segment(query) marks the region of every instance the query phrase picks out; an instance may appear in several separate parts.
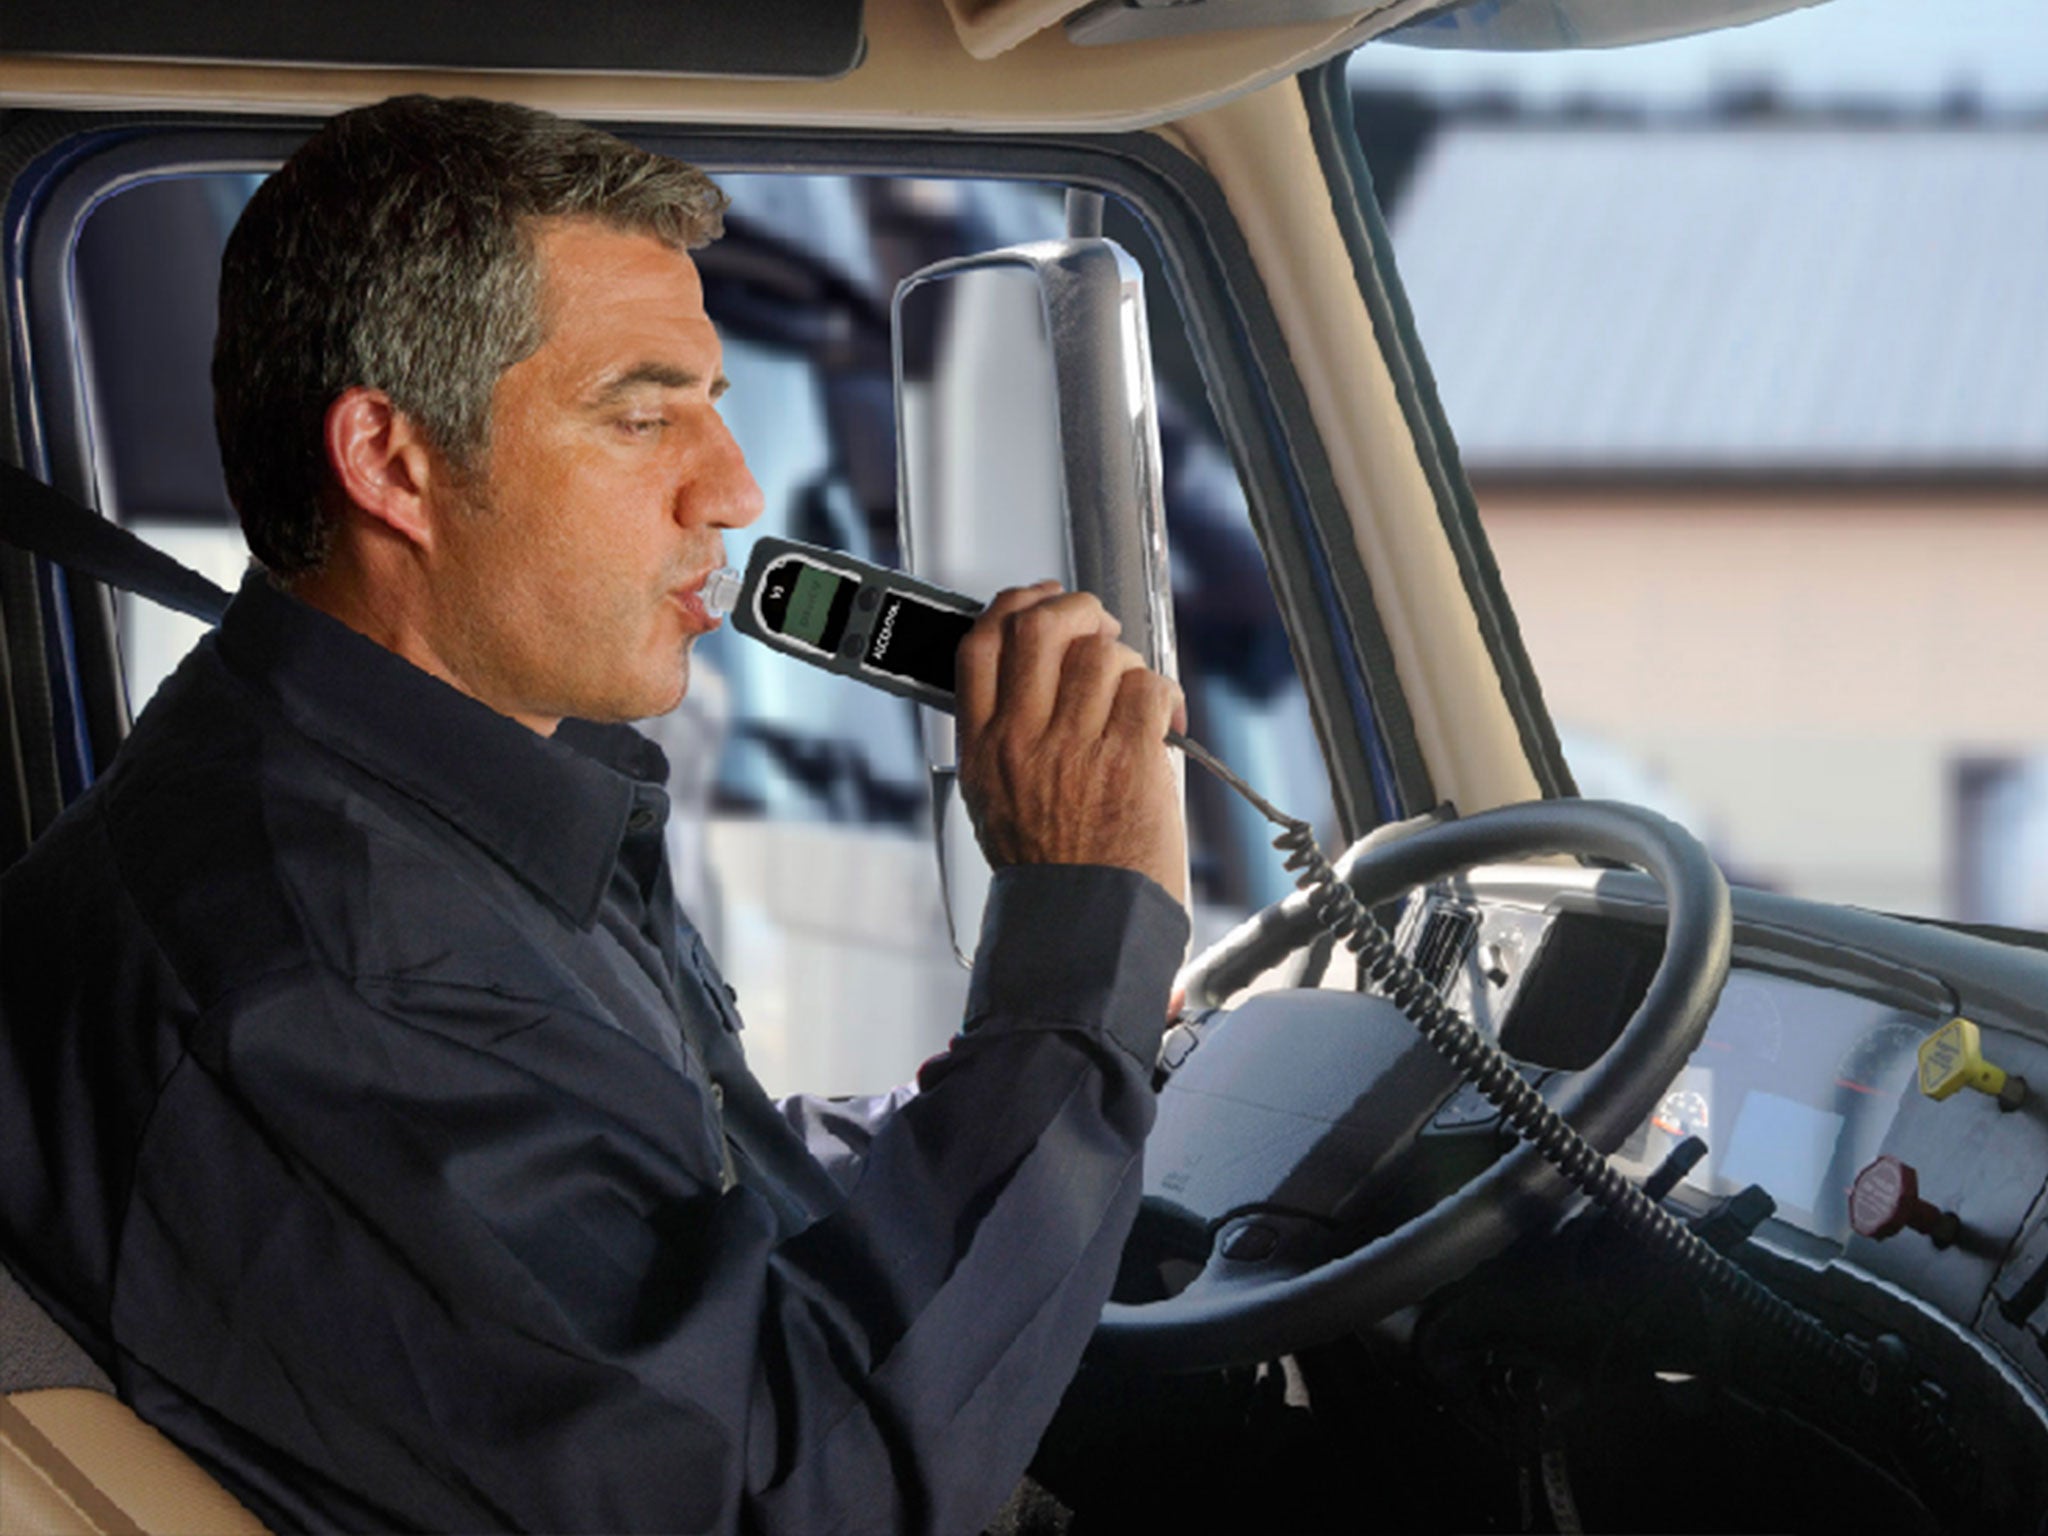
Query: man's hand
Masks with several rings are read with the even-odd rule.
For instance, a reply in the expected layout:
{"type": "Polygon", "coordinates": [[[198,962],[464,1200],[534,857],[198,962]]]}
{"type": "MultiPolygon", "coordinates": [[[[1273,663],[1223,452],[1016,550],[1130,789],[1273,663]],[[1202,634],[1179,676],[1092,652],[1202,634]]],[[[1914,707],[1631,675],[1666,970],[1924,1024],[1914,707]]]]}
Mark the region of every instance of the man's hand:
{"type": "Polygon", "coordinates": [[[1185,723],[1179,687],[1147,669],[1136,652],[1118,641],[1119,625],[1090,593],[1061,593],[1054,582],[1031,587],[1006,590],[992,602],[959,647],[957,681],[961,788],[984,852],[993,866],[1035,863],[1105,864],[1138,870],[1185,904],[1186,843],[1177,785],[1164,736],[1185,723]]]}

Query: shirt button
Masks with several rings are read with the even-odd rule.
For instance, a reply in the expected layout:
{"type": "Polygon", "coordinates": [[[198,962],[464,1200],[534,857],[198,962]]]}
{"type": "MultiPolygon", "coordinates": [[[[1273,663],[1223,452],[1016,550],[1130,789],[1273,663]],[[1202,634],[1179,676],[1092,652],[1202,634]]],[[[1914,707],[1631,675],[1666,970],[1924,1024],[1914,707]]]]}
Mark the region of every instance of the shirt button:
{"type": "Polygon", "coordinates": [[[659,820],[659,813],[650,807],[641,806],[636,808],[630,813],[627,824],[629,831],[645,832],[654,828],[659,820]]]}

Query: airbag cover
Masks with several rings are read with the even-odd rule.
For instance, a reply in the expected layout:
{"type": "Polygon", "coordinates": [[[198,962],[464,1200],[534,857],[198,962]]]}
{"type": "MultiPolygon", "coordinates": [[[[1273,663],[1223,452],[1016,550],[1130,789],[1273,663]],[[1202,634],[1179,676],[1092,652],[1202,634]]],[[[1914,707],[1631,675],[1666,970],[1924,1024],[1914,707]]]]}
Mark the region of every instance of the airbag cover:
{"type": "Polygon", "coordinates": [[[1209,1222],[1248,1208],[1268,1207],[1336,1221],[1389,1155],[1403,1147],[1459,1082],[1456,1074],[1392,1004],[1380,998],[1332,991],[1300,990],[1263,993],[1218,1020],[1162,1089],[1159,1117],[1147,1147],[1147,1197],[1209,1222]]]}

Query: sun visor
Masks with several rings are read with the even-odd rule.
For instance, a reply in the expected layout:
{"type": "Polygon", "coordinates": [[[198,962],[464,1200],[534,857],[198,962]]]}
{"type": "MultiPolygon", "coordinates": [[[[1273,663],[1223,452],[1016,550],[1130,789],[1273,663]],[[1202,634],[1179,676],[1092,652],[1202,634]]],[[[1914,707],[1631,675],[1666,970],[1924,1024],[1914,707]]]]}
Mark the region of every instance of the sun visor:
{"type": "Polygon", "coordinates": [[[347,4],[250,5],[244,0],[67,0],[63,5],[11,5],[0,23],[0,52],[109,59],[535,71],[660,73],[699,76],[836,78],[859,64],[864,45],[863,0],[348,0],[347,4]]]}
{"type": "Polygon", "coordinates": [[[1115,44],[1184,34],[1346,19],[1386,8],[1386,0],[1096,0],[1066,21],[1067,36],[1080,45],[1115,44]]]}
{"type": "Polygon", "coordinates": [[[1086,46],[1134,42],[1192,34],[1343,20],[1390,8],[1396,0],[945,0],[964,47],[976,58],[991,59],[1061,21],[1070,42],[1086,46]]]}
{"type": "Polygon", "coordinates": [[[1820,0],[1471,0],[1428,14],[1384,35],[1379,41],[1437,48],[1485,51],[1526,51],[1616,47],[1667,39],[1741,25],[1824,2],[1820,0]]]}

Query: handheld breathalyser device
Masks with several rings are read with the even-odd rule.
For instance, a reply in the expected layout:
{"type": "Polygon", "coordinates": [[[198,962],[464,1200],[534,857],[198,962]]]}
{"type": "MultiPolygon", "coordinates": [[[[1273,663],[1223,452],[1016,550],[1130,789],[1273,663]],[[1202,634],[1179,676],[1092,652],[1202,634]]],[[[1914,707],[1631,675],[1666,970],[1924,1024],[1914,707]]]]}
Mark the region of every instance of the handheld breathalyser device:
{"type": "MultiPolygon", "coordinates": [[[[728,616],[741,633],[810,664],[949,713],[956,709],[956,649],[986,604],[892,569],[871,564],[836,551],[766,535],[757,538],[744,575],[728,567],[713,572],[705,582],[701,601],[714,616],[728,616]]],[[[1240,793],[1277,825],[1298,825],[1206,749],[1179,731],[1169,731],[1163,739],[1240,793]]]]}
{"type": "Polygon", "coordinates": [[[955,653],[984,604],[910,576],[833,551],[765,535],[756,541],[744,577],[729,568],[715,573],[705,583],[702,602],[714,614],[728,613],[736,630],[812,665],[949,712],[955,705],[955,653]]]}
{"type": "MultiPolygon", "coordinates": [[[[956,709],[956,650],[986,604],[892,569],[875,565],[836,551],[764,534],[756,540],[744,575],[729,567],[712,572],[701,591],[707,612],[730,619],[739,632],[810,664],[949,713],[956,709]]],[[[1284,816],[1207,750],[1178,731],[1168,731],[1165,740],[1248,797],[1268,817],[1284,824],[1284,816]]]]}

